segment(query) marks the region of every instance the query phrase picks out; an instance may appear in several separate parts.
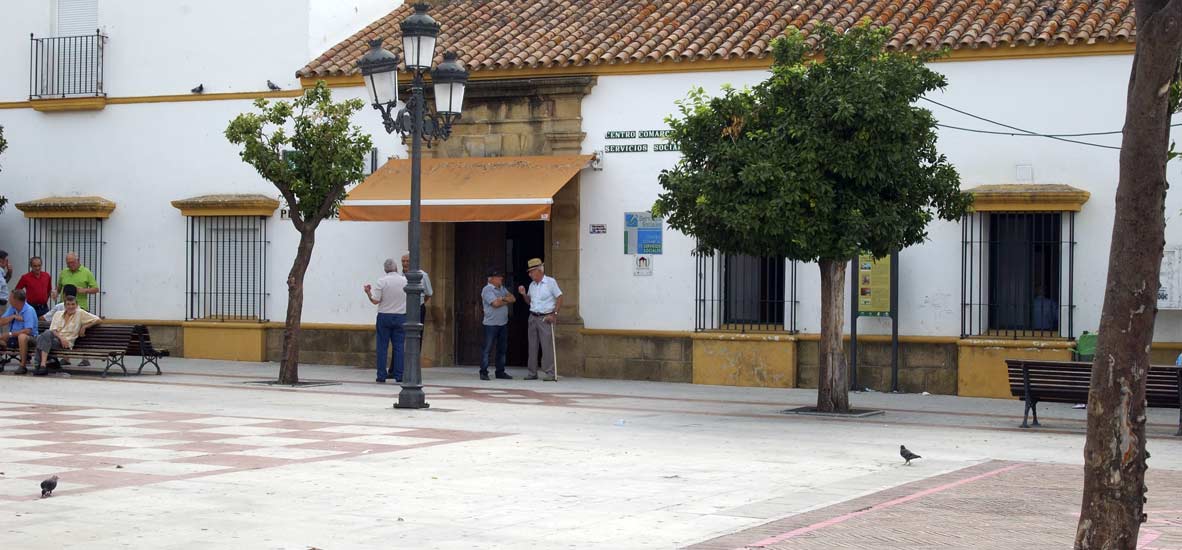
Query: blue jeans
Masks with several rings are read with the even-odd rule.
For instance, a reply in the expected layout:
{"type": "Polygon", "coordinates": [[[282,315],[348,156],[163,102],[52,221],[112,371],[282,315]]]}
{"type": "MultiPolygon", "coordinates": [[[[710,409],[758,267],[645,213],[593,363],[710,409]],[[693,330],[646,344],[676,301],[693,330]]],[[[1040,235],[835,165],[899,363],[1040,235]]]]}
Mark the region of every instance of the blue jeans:
{"type": "Polygon", "coordinates": [[[394,378],[399,381],[403,379],[404,364],[404,351],[405,335],[404,328],[405,314],[398,314],[378,313],[376,324],[377,338],[376,379],[384,381],[387,377],[387,348],[392,342],[393,348],[392,368],[394,378]]]}
{"type": "Polygon", "coordinates": [[[489,356],[495,341],[497,350],[495,365],[496,373],[500,374],[505,372],[508,338],[508,325],[503,325],[499,326],[483,325],[484,329],[484,338],[482,350],[480,374],[488,374],[489,356]]]}

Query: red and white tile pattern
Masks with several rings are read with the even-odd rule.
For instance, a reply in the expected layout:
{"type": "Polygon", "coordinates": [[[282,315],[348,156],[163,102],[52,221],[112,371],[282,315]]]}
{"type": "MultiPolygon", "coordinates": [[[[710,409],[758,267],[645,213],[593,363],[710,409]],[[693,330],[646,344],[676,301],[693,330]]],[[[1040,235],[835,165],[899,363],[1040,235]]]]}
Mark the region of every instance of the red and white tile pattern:
{"type": "Polygon", "coordinates": [[[344,459],[364,454],[395,452],[408,449],[496,437],[503,434],[470,431],[437,430],[310,421],[221,416],[178,412],[161,412],[0,402],[0,503],[39,498],[38,481],[56,473],[61,479],[55,497],[110,488],[142,485],[239,471],[327,460],[344,459]]]}

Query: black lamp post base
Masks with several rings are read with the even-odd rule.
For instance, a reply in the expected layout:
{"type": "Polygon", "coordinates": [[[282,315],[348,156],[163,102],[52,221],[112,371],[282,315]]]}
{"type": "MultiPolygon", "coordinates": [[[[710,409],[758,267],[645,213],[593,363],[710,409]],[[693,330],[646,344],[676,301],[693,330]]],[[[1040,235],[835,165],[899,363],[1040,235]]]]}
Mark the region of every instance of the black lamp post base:
{"type": "Polygon", "coordinates": [[[404,409],[420,409],[429,408],[430,405],[426,401],[425,393],[419,388],[412,388],[404,387],[399,394],[398,399],[393,408],[404,409]]]}

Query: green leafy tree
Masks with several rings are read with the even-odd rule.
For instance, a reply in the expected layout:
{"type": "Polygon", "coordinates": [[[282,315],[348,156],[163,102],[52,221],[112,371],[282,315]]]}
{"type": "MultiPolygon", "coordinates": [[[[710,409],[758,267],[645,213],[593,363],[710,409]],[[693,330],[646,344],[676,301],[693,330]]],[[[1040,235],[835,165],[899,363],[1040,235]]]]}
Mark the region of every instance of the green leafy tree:
{"type": "Polygon", "coordinates": [[[864,22],[841,35],[828,26],[815,31],[820,56],[813,61],[803,35],[793,30],[773,43],[772,77],[749,90],[726,89],[720,97],[708,98],[700,88],[679,103],[680,117],[669,117],[670,140],[679,146],[683,157],[675,167],[660,174],[662,190],[652,212],[666,217],[670,226],[698,239],[697,254],[718,252],[780,257],[820,264],[822,306],[818,410],[847,413],[849,381],[842,343],[845,267],[859,253],[868,252],[880,257],[925,240],[932,218],[957,219],[965,213],[971,199],[959,191],[959,174],[936,149],[936,121],[930,112],[913,105],[919,97],[946,84],[945,78],[924,65],[934,55],[885,52],[889,32],[864,22]]]}
{"type": "Polygon", "coordinates": [[[298,381],[298,363],[304,277],[310,262],[315,241],[315,231],[323,220],[335,215],[348,186],[362,180],[365,155],[373,148],[371,138],[351,123],[351,116],[365,105],[357,98],[334,104],[327,84],[321,81],[301,97],[289,102],[270,102],[264,99],[255,101],[256,112],[241,114],[230,123],[224,134],[231,143],[243,146],[240,156],[278,189],[288,204],[290,220],[300,235],[296,256],[287,279],[288,300],[279,383],[295,385],[298,381]]]}

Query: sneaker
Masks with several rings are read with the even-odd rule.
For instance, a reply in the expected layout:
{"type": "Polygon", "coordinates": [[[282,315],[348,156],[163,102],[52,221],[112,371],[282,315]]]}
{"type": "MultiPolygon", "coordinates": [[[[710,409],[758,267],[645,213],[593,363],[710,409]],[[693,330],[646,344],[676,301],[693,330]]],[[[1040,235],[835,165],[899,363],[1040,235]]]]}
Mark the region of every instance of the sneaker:
{"type": "Polygon", "coordinates": [[[487,381],[491,379],[487,373],[480,373],[479,378],[480,376],[480,380],[481,380],[487,381]]]}
{"type": "Polygon", "coordinates": [[[79,362],[78,366],[84,367],[86,366],[90,366],[90,362],[88,360],[84,359],[79,362]]]}
{"type": "Polygon", "coordinates": [[[513,379],[513,377],[504,372],[499,372],[495,374],[495,378],[498,379],[502,379],[509,380],[513,379]]]}
{"type": "Polygon", "coordinates": [[[553,376],[546,376],[541,380],[546,381],[557,381],[557,377],[553,376]]]}
{"type": "Polygon", "coordinates": [[[380,384],[384,384],[386,383],[386,379],[382,379],[378,378],[379,379],[375,379],[375,382],[380,384]]]}
{"type": "Polygon", "coordinates": [[[21,367],[14,371],[14,374],[19,375],[24,375],[28,373],[28,369],[25,367],[21,367]]]}
{"type": "Polygon", "coordinates": [[[38,368],[34,371],[34,375],[37,376],[46,376],[49,374],[48,369],[41,367],[43,368],[38,368]]]}
{"type": "Polygon", "coordinates": [[[538,380],[538,376],[536,375],[528,375],[523,379],[526,380],[538,380]]]}

